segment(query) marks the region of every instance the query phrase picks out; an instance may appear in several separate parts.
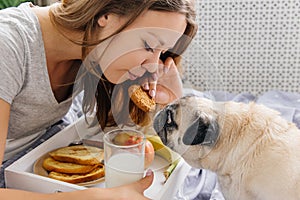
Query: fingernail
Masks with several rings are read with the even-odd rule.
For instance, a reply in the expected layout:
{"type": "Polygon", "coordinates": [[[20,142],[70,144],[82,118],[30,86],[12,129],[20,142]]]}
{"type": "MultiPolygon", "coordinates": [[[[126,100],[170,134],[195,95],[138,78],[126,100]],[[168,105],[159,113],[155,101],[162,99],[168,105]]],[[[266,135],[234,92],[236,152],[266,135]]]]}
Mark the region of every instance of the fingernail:
{"type": "Polygon", "coordinates": [[[155,96],[155,92],[156,94],[155,90],[151,89],[153,90],[150,90],[149,95],[150,93],[150,96],[154,98],[155,96]]]}
{"type": "Polygon", "coordinates": [[[164,67],[163,70],[163,71],[165,74],[168,73],[169,69],[168,67],[164,67]]]}
{"type": "Polygon", "coordinates": [[[143,87],[145,90],[149,90],[149,83],[148,85],[147,83],[143,85],[143,87]]]}
{"type": "Polygon", "coordinates": [[[154,74],[152,74],[153,81],[157,81],[158,80],[158,76],[155,72],[154,74]]]}
{"type": "Polygon", "coordinates": [[[153,173],[154,172],[150,169],[148,169],[146,173],[146,176],[151,176],[153,173]]]}

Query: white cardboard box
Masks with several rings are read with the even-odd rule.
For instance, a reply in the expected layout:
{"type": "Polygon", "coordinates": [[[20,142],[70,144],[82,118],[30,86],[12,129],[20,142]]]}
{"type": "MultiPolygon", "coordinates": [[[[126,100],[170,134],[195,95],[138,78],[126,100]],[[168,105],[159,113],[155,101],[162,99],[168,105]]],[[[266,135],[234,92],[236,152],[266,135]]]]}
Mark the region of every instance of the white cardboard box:
{"type": "MultiPolygon", "coordinates": [[[[6,188],[11,188],[44,193],[53,193],[59,191],[63,192],[86,189],[86,187],[73,184],[67,183],[42,176],[33,173],[33,166],[36,160],[46,153],[54,149],[68,145],[72,141],[78,140],[87,134],[92,135],[99,130],[92,129],[88,129],[83,117],[76,122],[70,125],[43,143],[15,162],[5,169],[6,188]]],[[[182,158],[181,160],[165,184],[164,179],[163,172],[167,164],[165,160],[156,155],[153,163],[150,168],[154,170],[154,182],[145,192],[145,196],[154,199],[169,200],[173,199],[178,189],[183,182],[185,177],[190,169],[190,167],[182,158]]],[[[103,182],[96,185],[90,187],[105,187],[105,183],[103,182]]]]}

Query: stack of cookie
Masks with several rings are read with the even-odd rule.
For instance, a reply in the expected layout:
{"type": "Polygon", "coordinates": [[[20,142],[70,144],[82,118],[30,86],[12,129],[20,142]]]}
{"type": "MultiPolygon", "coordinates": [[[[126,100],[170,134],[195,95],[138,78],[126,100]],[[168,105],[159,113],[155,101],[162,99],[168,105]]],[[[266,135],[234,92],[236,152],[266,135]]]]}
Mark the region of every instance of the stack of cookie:
{"type": "Polygon", "coordinates": [[[95,180],[104,177],[104,166],[102,162],[104,158],[104,150],[96,147],[77,145],[73,146],[64,147],[60,148],[48,153],[49,156],[44,159],[43,164],[43,168],[48,171],[48,177],[70,183],[75,183],[75,184],[87,182],[95,180]]]}

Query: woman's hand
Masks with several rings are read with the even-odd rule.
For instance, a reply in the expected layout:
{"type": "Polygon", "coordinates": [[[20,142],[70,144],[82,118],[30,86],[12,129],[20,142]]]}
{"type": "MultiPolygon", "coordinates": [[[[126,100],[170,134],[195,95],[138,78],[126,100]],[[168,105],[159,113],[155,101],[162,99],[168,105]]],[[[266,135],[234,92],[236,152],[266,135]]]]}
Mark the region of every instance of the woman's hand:
{"type": "Polygon", "coordinates": [[[159,70],[159,76],[156,87],[156,92],[155,99],[158,104],[160,104],[164,105],[169,103],[183,96],[183,90],[182,81],[176,66],[174,62],[173,58],[169,57],[170,58],[167,58],[164,64],[163,70],[159,70]]]}
{"type": "Polygon", "coordinates": [[[151,77],[147,79],[143,80],[146,81],[142,85],[145,90],[149,90],[149,95],[155,98],[156,103],[164,105],[169,103],[182,96],[183,93],[182,84],[181,78],[178,71],[173,59],[172,57],[167,58],[163,64],[162,60],[158,68],[157,72],[153,73],[151,77]]]}
{"type": "Polygon", "coordinates": [[[154,176],[152,171],[150,170],[148,170],[145,177],[142,179],[132,184],[114,188],[111,188],[111,194],[115,194],[116,198],[114,199],[126,199],[145,200],[149,200],[143,194],[146,189],[152,184],[154,176]]]}
{"type": "MultiPolygon", "coordinates": [[[[123,199],[146,200],[150,200],[143,195],[143,194],[146,189],[152,184],[154,176],[152,171],[148,170],[145,177],[142,179],[134,183],[118,187],[112,188],[91,188],[86,190],[80,191],[70,192],[68,198],[64,196],[65,199],[71,199],[75,200],[79,199],[100,200],[118,200],[123,199]]],[[[62,195],[65,193],[61,193],[62,195]]]]}

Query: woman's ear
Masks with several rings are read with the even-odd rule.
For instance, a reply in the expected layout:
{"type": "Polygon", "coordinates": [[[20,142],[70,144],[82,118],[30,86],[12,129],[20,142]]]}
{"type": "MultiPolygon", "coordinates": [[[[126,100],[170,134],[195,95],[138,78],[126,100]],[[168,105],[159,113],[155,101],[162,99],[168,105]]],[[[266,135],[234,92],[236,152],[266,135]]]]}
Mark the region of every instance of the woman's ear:
{"type": "Polygon", "coordinates": [[[108,14],[104,14],[106,15],[102,15],[98,20],[98,23],[100,27],[105,27],[107,25],[108,21],[108,14]]]}

